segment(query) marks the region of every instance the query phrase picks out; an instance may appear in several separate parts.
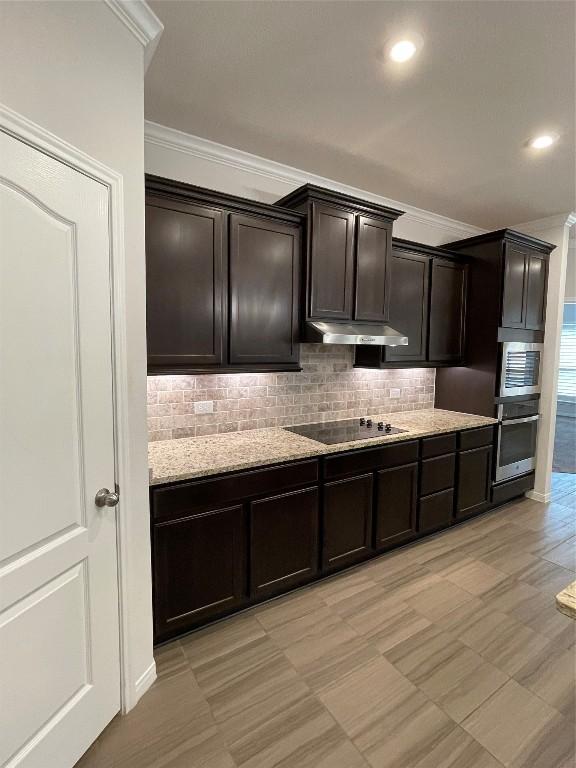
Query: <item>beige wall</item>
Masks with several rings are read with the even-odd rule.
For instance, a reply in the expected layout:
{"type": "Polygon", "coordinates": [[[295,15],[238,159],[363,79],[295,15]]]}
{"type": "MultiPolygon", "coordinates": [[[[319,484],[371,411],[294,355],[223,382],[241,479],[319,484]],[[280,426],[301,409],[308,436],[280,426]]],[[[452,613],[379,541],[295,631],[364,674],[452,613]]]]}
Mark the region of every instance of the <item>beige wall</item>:
{"type": "Polygon", "coordinates": [[[565,302],[569,301],[576,302],[576,227],[572,227],[570,232],[568,244],[566,273],[565,302]]]}
{"type": "Polygon", "coordinates": [[[152,648],[146,419],[145,312],[145,280],[143,206],[143,47],[103,1],[93,0],[89,2],[0,2],[0,102],[55,134],[122,175],[124,187],[124,213],[127,280],[126,313],[130,400],[128,416],[130,435],[130,467],[132,508],[122,510],[129,517],[130,539],[130,562],[124,564],[130,592],[129,610],[131,655],[127,683],[134,693],[137,681],[153,663],[152,648]]]}

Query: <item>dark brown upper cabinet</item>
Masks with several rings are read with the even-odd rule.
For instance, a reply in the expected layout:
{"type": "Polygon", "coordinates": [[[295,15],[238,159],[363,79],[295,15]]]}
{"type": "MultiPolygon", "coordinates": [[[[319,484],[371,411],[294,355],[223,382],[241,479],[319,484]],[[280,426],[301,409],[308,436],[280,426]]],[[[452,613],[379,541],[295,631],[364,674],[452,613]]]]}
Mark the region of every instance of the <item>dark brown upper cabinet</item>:
{"type": "Polygon", "coordinates": [[[501,342],[512,341],[543,343],[544,335],[548,260],[554,245],[509,229],[504,229],[449,244],[451,250],[468,257],[469,283],[467,300],[466,339],[466,366],[458,370],[448,369],[436,372],[435,405],[440,408],[447,408],[494,417],[501,360],[501,342]]]}
{"type": "Polygon", "coordinates": [[[304,281],[305,320],[388,322],[388,275],[393,221],[404,212],[311,185],[305,185],[278,201],[279,205],[307,214],[308,225],[304,281]]]}
{"type": "Polygon", "coordinates": [[[315,258],[308,264],[309,276],[309,318],[348,319],[352,318],[354,261],[354,214],[336,207],[316,203],[311,206],[310,234],[311,240],[311,249],[315,258]]]}
{"type": "Polygon", "coordinates": [[[361,346],[356,347],[356,365],[360,367],[414,367],[460,365],[464,358],[467,275],[466,263],[464,258],[445,249],[394,238],[389,261],[389,324],[408,337],[409,342],[407,346],[385,347],[361,346]]]}
{"type": "Polygon", "coordinates": [[[464,356],[465,331],[466,287],[466,265],[461,263],[439,258],[432,261],[429,328],[428,359],[439,363],[461,364],[464,356]]]}
{"type": "Polygon", "coordinates": [[[226,337],[224,323],[226,284],[226,269],[224,249],[224,212],[212,208],[180,203],[148,194],[146,204],[147,330],[149,368],[212,366],[224,362],[226,337]]]}
{"type": "Polygon", "coordinates": [[[229,281],[230,303],[230,363],[247,366],[251,364],[298,364],[298,294],[301,248],[300,229],[292,225],[283,225],[276,221],[260,217],[232,214],[230,218],[229,281]]]}
{"type": "Polygon", "coordinates": [[[152,176],[146,176],[146,244],[148,373],[202,373],[217,370],[236,371],[298,370],[298,347],[301,253],[303,217],[296,212],[152,176]]]}
{"type": "Polygon", "coordinates": [[[531,331],[543,331],[545,323],[548,262],[550,253],[555,246],[533,237],[509,229],[505,229],[450,244],[451,249],[470,254],[474,259],[475,279],[481,279],[484,291],[496,294],[499,305],[496,314],[497,323],[501,328],[531,331]]]}
{"type": "Polygon", "coordinates": [[[382,361],[398,363],[421,363],[427,361],[428,313],[429,308],[430,256],[399,248],[392,248],[390,276],[391,281],[390,302],[390,325],[408,336],[408,346],[382,347],[382,361]]]}
{"type": "Polygon", "coordinates": [[[548,258],[546,254],[535,252],[531,249],[509,242],[505,244],[504,255],[504,269],[502,295],[502,306],[501,327],[534,330],[544,330],[545,314],[548,258]]]}
{"type": "Polygon", "coordinates": [[[361,321],[387,322],[389,318],[389,281],[392,228],[390,223],[381,219],[363,215],[358,215],[356,222],[356,276],[355,309],[354,319],[361,321]]]}

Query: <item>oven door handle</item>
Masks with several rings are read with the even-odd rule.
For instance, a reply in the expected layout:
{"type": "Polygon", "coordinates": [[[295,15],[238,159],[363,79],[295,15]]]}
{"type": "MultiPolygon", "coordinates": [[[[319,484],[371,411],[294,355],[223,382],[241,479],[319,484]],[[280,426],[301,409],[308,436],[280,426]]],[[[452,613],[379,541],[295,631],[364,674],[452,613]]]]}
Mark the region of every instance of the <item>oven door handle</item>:
{"type": "Polygon", "coordinates": [[[513,419],[504,419],[501,421],[502,425],[507,425],[527,423],[529,422],[536,421],[540,418],[539,414],[532,416],[523,418],[513,419]]]}

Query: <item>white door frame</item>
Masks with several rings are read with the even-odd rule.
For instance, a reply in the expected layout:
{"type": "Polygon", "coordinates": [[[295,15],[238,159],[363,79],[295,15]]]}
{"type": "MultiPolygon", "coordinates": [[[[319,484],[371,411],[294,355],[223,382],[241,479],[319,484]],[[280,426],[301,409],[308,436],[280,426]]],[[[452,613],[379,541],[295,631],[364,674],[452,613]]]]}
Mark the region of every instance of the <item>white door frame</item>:
{"type": "MultiPolygon", "coordinates": [[[[115,475],[121,494],[116,516],[120,644],[119,648],[121,689],[120,694],[122,714],[130,710],[137,700],[130,673],[130,657],[128,623],[129,604],[126,565],[128,561],[128,517],[122,510],[131,508],[130,485],[128,481],[129,433],[127,414],[128,398],[128,375],[126,351],[126,309],[125,305],[126,285],[123,200],[123,180],[122,176],[45,129],[0,103],[0,128],[19,139],[105,185],[109,191],[110,266],[112,285],[112,317],[114,424],[115,475]]],[[[138,683],[138,688],[145,690],[155,679],[155,667],[153,663],[138,683]]]]}

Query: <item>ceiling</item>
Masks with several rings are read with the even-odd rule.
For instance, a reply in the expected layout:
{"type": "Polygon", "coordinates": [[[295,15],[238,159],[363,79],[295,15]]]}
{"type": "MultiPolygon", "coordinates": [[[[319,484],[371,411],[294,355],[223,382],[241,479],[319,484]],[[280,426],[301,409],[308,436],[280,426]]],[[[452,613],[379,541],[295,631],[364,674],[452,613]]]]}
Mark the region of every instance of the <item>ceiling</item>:
{"type": "Polygon", "coordinates": [[[378,2],[351,1],[325,2],[290,0],[180,1],[165,0],[149,3],[166,27],[146,77],[145,110],[149,120],[482,227],[495,228],[566,212],[575,208],[575,4],[553,0],[530,1],[378,2]],[[382,52],[388,42],[416,34],[424,42],[415,59],[404,65],[393,65],[382,52]],[[561,135],[555,147],[539,153],[527,147],[527,141],[536,134],[553,131],[561,135]]]}

